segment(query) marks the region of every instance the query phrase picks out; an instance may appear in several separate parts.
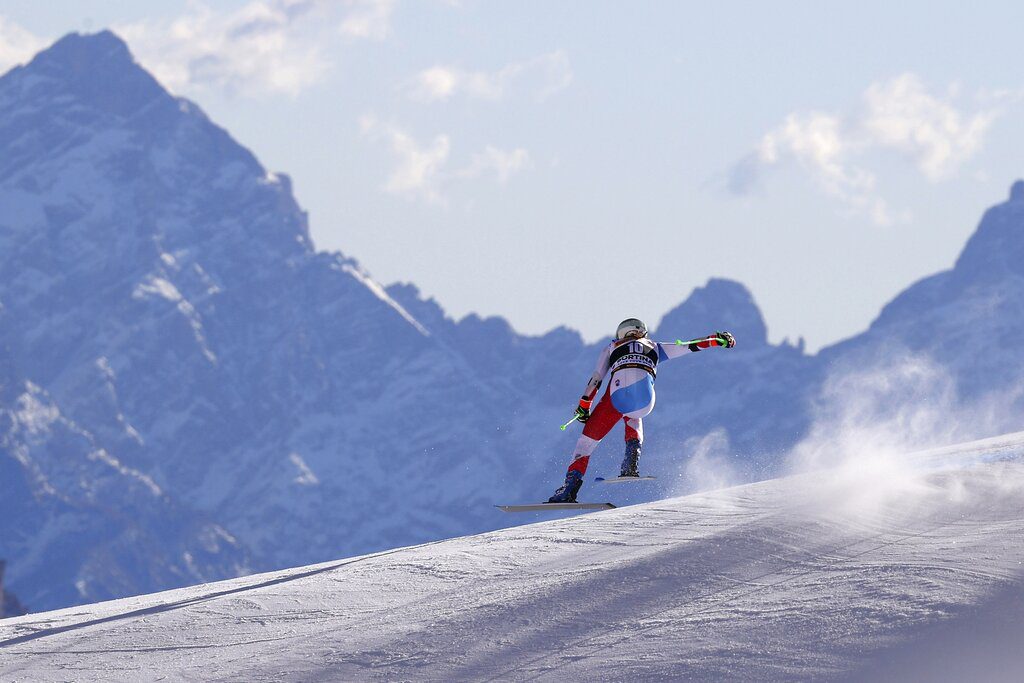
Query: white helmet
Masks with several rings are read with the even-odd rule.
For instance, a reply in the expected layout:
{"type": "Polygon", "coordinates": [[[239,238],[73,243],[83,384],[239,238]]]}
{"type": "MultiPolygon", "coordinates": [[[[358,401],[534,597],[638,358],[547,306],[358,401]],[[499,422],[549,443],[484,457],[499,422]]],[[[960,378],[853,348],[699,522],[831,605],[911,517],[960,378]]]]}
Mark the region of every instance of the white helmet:
{"type": "Polygon", "coordinates": [[[630,318],[621,322],[618,326],[616,333],[616,340],[622,340],[628,338],[642,338],[647,336],[648,328],[641,320],[634,318],[630,318]]]}

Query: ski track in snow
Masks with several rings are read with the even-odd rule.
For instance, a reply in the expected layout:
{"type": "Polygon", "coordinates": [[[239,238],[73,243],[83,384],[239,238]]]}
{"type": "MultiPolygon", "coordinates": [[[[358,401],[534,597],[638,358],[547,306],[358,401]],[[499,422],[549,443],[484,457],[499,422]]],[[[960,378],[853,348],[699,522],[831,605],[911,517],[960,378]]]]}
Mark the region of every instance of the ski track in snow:
{"type": "Polygon", "coordinates": [[[477,680],[876,680],[925,676],[930,680],[1014,680],[1023,669],[1024,575],[1024,434],[919,455],[912,488],[879,484],[880,494],[864,504],[859,488],[844,488],[820,472],[400,549],[323,564],[0,621],[0,679],[22,681],[77,680],[477,680]]]}

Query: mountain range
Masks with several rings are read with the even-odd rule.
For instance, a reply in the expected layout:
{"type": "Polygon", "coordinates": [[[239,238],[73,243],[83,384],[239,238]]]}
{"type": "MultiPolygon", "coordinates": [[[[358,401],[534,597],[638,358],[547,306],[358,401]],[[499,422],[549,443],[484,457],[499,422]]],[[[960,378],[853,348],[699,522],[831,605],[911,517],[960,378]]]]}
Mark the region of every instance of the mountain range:
{"type": "MultiPolygon", "coordinates": [[[[136,594],[481,531],[528,520],[498,513],[492,504],[545,498],[561,480],[575,437],[556,429],[570,414],[605,340],[590,344],[565,327],[535,337],[520,335],[501,317],[453,319],[409,283],[381,286],[350,256],[316,250],[286,174],[272,173],[191,101],[171,95],[136,62],[121,39],[105,32],[69,35],[0,79],[0,558],[8,559],[8,585],[33,611],[136,594]]],[[[648,423],[642,467],[659,475],[657,486],[618,493],[619,502],[640,502],[729,481],[761,479],[785,468],[785,455],[822,427],[823,417],[846,409],[843,378],[883,376],[893,381],[868,383],[872,411],[895,414],[939,376],[954,408],[984,412],[988,419],[955,426],[958,439],[1020,428],[1024,315],[1024,182],[1016,182],[1007,201],[989,210],[952,270],[919,281],[895,298],[865,332],[811,356],[798,344],[772,344],[753,296],[741,283],[716,278],[691,293],[651,330],[657,340],[688,338],[728,328],[740,341],[735,350],[711,350],[667,364],[658,374],[658,407],[648,423]]],[[[622,448],[615,434],[598,451],[591,467],[602,475],[616,468],[622,448]]]]}

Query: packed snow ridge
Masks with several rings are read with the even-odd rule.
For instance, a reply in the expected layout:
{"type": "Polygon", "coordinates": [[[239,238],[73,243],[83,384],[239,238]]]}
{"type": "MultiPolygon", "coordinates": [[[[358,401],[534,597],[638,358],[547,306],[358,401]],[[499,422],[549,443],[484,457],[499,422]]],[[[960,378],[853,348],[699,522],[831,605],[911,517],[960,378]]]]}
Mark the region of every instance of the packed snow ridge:
{"type": "Polygon", "coordinates": [[[1024,613],[1021,586],[1024,557],[1024,432],[924,453],[851,461],[840,466],[764,482],[399,549],[327,563],[11,619],[0,624],[0,679],[21,681],[116,680],[802,680],[999,680],[1012,677],[1024,666],[1019,627],[1024,613]]]}

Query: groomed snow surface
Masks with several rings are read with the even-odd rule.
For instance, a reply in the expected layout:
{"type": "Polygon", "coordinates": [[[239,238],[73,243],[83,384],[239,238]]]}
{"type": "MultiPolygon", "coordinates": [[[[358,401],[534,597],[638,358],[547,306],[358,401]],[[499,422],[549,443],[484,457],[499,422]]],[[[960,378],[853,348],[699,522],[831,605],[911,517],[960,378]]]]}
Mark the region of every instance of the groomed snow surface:
{"type": "MultiPolygon", "coordinates": [[[[358,557],[324,564],[0,621],[0,680],[9,681],[551,680],[590,681],[677,680],[1024,680],[1024,433],[895,459],[854,461],[834,469],[358,557]]],[[[588,482],[581,499],[615,496],[613,491],[588,482]]]]}

